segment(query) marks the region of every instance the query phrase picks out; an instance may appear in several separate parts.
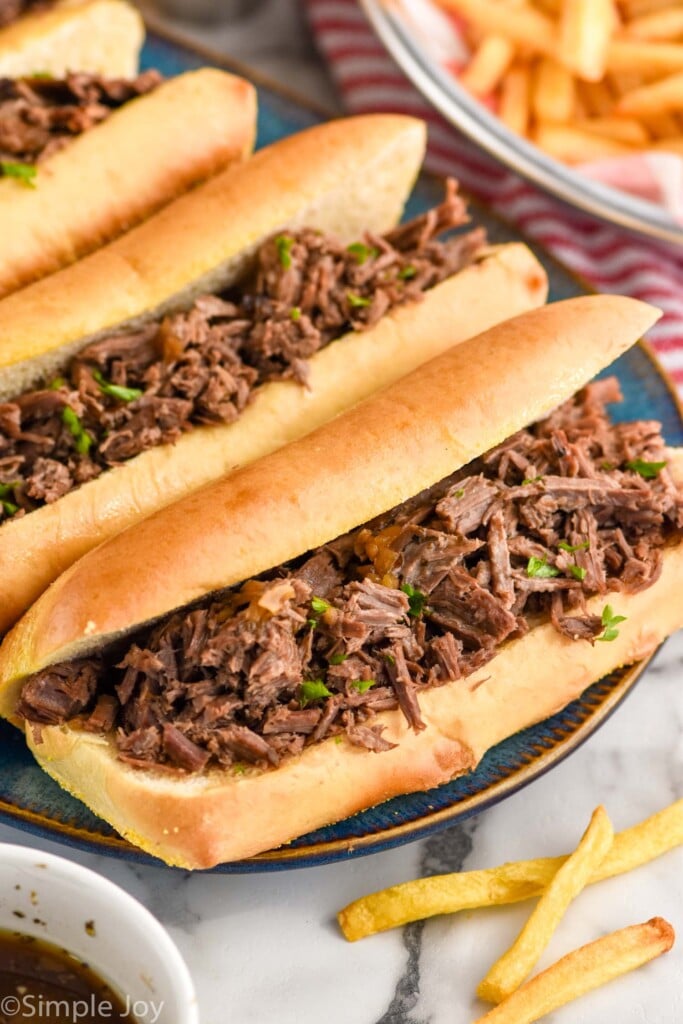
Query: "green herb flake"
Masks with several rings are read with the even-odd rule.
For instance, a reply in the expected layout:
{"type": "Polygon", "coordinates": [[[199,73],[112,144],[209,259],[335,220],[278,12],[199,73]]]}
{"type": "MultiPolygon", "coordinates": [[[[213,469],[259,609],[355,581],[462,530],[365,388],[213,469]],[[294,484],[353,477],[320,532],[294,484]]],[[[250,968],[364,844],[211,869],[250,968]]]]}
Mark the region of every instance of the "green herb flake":
{"type": "Polygon", "coordinates": [[[525,486],[541,481],[543,479],[542,475],[538,475],[531,478],[524,478],[522,481],[522,485],[525,486]]]}
{"type": "Polygon", "coordinates": [[[588,540],[587,540],[575,545],[571,545],[565,541],[561,541],[557,544],[559,549],[568,553],[574,553],[581,550],[589,550],[590,544],[588,540]]]}
{"type": "Polygon", "coordinates": [[[8,500],[0,499],[0,505],[4,511],[8,516],[12,516],[18,512],[18,506],[8,500]]]}
{"type": "Polygon", "coordinates": [[[547,563],[547,555],[541,559],[536,556],[531,556],[528,561],[526,571],[528,577],[535,578],[552,578],[557,576],[561,573],[557,568],[547,563]]]}
{"type": "Polygon", "coordinates": [[[335,744],[340,745],[343,741],[343,737],[340,735],[334,736],[334,740],[335,744]]]}
{"type": "Polygon", "coordinates": [[[371,300],[367,298],[357,295],[351,292],[347,292],[347,299],[352,308],[364,308],[370,306],[371,300]]]}
{"type": "Polygon", "coordinates": [[[27,187],[32,188],[36,187],[35,180],[37,173],[37,169],[35,165],[20,162],[0,161],[0,175],[10,178],[13,178],[27,187]]]}
{"type": "Polygon", "coordinates": [[[595,639],[604,642],[610,642],[616,639],[619,635],[619,630],[615,627],[621,622],[626,621],[626,617],[621,615],[614,615],[613,609],[610,605],[606,605],[603,610],[601,616],[601,622],[604,628],[603,633],[595,639]]]}
{"type": "Polygon", "coordinates": [[[93,442],[93,438],[84,428],[80,419],[71,407],[65,406],[62,412],[62,420],[74,438],[76,450],[81,454],[87,454],[93,442]]]}
{"type": "Polygon", "coordinates": [[[351,244],[347,247],[347,251],[354,256],[358,264],[361,265],[365,263],[369,258],[376,259],[379,255],[379,250],[375,247],[371,247],[361,242],[351,244]]]}
{"type": "Polygon", "coordinates": [[[116,399],[127,403],[139,399],[143,393],[142,389],[122,386],[111,383],[104,378],[100,371],[94,369],[93,376],[102,392],[107,395],[116,399]]]}
{"type": "Polygon", "coordinates": [[[36,79],[45,80],[52,80],[54,77],[52,73],[46,70],[37,70],[33,71],[29,77],[36,79]]]}
{"type": "Polygon", "coordinates": [[[330,665],[340,665],[348,659],[348,655],[342,652],[338,652],[330,656],[328,660],[330,665]]]}
{"type": "Polygon", "coordinates": [[[626,468],[631,470],[637,473],[646,479],[653,479],[657,477],[661,471],[667,465],[666,461],[656,462],[650,462],[640,459],[637,459],[626,462],[626,468]]]}
{"type": "Polygon", "coordinates": [[[601,469],[605,471],[610,471],[614,469],[615,465],[609,461],[606,460],[601,463],[601,469]]]}
{"type": "Polygon", "coordinates": [[[415,277],[417,273],[416,267],[411,264],[404,266],[399,272],[398,275],[399,279],[403,280],[407,280],[411,279],[415,277]]]}
{"type": "Polygon", "coordinates": [[[464,496],[465,492],[464,488],[459,488],[454,492],[454,496],[458,499],[462,498],[464,496]]]}
{"type": "Polygon", "coordinates": [[[311,608],[316,615],[322,615],[329,610],[331,606],[327,601],[319,597],[314,596],[311,600],[311,608]]]}
{"type": "Polygon", "coordinates": [[[572,576],[579,581],[582,582],[585,578],[587,574],[587,570],[585,568],[581,567],[575,564],[569,566],[569,571],[572,576]]]}
{"type": "Polygon", "coordinates": [[[295,241],[293,237],[288,235],[278,235],[275,240],[279,261],[282,267],[287,270],[291,268],[292,264],[291,250],[295,241]]]}
{"type": "Polygon", "coordinates": [[[413,588],[409,583],[403,583],[400,589],[408,596],[409,602],[409,615],[412,617],[418,617],[423,614],[426,610],[427,595],[417,589],[413,588]]]}
{"type": "Polygon", "coordinates": [[[301,316],[301,309],[297,306],[293,306],[290,311],[290,317],[292,321],[296,322],[300,320],[301,316]]]}
{"type": "Polygon", "coordinates": [[[0,484],[0,499],[4,499],[11,495],[15,487],[19,485],[19,481],[0,484]]]}
{"type": "Polygon", "coordinates": [[[58,376],[48,385],[49,390],[58,390],[66,386],[66,382],[65,378],[58,376]]]}
{"type": "Polygon", "coordinates": [[[301,708],[304,708],[314,701],[327,697],[333,696],[323,681],[319,680],[302,681],[299,691],[299,703],[301,708]]]}
{"type": "Polygon", "coordinates": [[[244,764],[237,762],[232,767],[233,774],[237,775],[241,775],[245,774],[246,770],[246,766],[244,764]]]}
{"type": "Polygon", "coordinates": [[[370,688],[376,684],[376,679],[358,679],[360,680],[353,681],[351,685],[361,694],[366,693],[370,688]]]}
{"type": "Polygon", "coordinates": [[[393,666],[395,665],[395,658],[392,653],[386,652],[385,652],[383,656],[388,663],[393,666]]]}

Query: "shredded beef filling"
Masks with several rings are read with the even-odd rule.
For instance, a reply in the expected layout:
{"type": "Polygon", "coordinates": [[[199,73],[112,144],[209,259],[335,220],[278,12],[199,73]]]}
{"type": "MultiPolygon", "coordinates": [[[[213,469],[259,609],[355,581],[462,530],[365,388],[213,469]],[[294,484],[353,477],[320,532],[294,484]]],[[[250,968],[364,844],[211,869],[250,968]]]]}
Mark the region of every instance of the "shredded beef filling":
{"type": "Polygon", "coordinates": [[[35,13],[48,9],[54,5],[55,0],[0,0],[0,28],[6,27],[24,15],[35,13]]]}
{"type": "Polygon", "coordinates": [[[271,237],[260,247],[253,276],[239,294],[201,297],[189,311],[172,315],[137,332],[110,337],[84,348],[71,362],[64,376],[0,406],[0,522],[56,500],[111,467],[155,446],[173,442],[194,425],[224,423],[237,419],[262,382],[291,378],[305,384],[308,359],[320,349],[349,331],[372,327],[387,311],[406,302],[419,300],[425,291],[456,273],[475,258],[485,239],[479,229],[437,241],[437,234],[463,224],[467,215],[451,181],[443,204],[384,236],[367,235],[364,241],[347,246],[310,228],[271,237]]]}
{"type": "Polygon", "coordinates": [[[211,765],[268,767],[326,737],[345,735],[352,743],[376,753],[391,748],[375,715],[398,707],[415,731],[423,728],[419,696],[424,690],[467,676],[493,658],[501,644],[545,620],[573,641],[611,641],[618,635],[619,595],[652,586],[661,571],[663,548],[681,540],[683,497],[669,474],[659,423],[646,422],[609,424],[604,404],[621,399],[615,378],[592,384],[544,420],[522,432],[425,493],[297,561],[190,610],[176,613],[107,655],[49,667],[25,681],[17,711],[36,726],[78,719],[88,731],[115,732],[119,757],[128,764],[193,772],[211,765]],[[586,598],[604,595],[602,615],[587,612],[586,598]]]}
{"type": "MultiPolygon", "coordinates": [[[[14,79],[0,77],[0,163],[36,165],[64,147],[71,140],[104,120],[116,109],[134,98],[152,91],[161,81],[161,76],[156,70],[149,70],[132,79],[108,79],[89,73],[68,73],[64,79],[37,76],[14,79]]],[[[2,24],[2,4],[0,0],[0,27],[2,24]]]]}

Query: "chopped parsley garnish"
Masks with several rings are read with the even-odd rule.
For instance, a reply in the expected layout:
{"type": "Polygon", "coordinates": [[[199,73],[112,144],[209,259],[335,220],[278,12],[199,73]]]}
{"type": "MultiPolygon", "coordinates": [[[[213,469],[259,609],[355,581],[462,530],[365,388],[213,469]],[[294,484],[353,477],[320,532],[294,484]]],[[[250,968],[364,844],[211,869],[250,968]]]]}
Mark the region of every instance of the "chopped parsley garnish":
{"type": "Polygon", "coordinates": [[[52,73],[46,70],[38,70],[31,72],[30,77],[36,79],[48,80],[52,80],[54,77],[52,73]]]}
{"type": "Polygon", "coordinates": [[[417,270],[414,265],[409,264],[404,267],[399,271],[398,275],[399,279],[403,280],[407,280],[411,279],[416,276],[417,270]]]}
{"type": "Polygon", "coordinates": [[[395,665],[395,658],[392,653],[386,652],[383,655],[385,659],[391,666],[395,665]]]}
{"type": "Polygon", "coordinates": [[[552,578],[557,576],[561,573],[557,568],[547,563],[547,555],[541,559],[536,556],[531,556],[528,561],[526,571],[528,577],[537,578],[552,578]]]}
{"type": "Polygon", "coordinates": [[[335,744],[340,745],[343,741],[343,737],[340,735],[334,736],[334,740],[335,744]]]}
{"type": "Polygon", "coordinates": [[[11,483],[4,483],[0,484],[0,499],[7,498],[13,491],[14,487],[18,486],[19,481],[11,483]]]}
{"type": "Polygon", "coordinates": [[[81,454],[87,454],[93,442],[93,438],[84,428],[81,421],[78,416],[71,407],[65,406],[62,412],[62,420],[74,438],[76,450],[81,454]]]}
{"type": "Polygon", "coordinates": [[[6,514],[10,516],[14,515],[18,510],[18,506],[13,503],[9,501],[4,499],[0,499],[0,505],[6,514]]]}
{"type": "Polygon", "coordinates": [[[601,463],[601,469],[605,471],[610,471],[614,469],[615,465],[609,461],[606,460],[601,463]]]}
{"type": "Polygon", "coordinates": [[[292,321],[299,321],[301,317],[301,309],[297,306],[293,306],[290,311],[290,317],[292,321]]]}
{"type": "Polygon", "coordinates": [[[246,766],[242,763],[238,762],[232,765],[233,774],[240,775],[244,774],[246,771],[246,766]]]}
{"type": "Polygon", "coordinates": [[[143,392],[140,388],[131,388],[114,384],[106,380],[99,370],[93,370],[93,376],[101,391],[105,394],[118,400],[125,402],[131,402],[141,397],[143,392]]]}
{"type": "Polygon", "coordinates": [[[351,685],[361,694],[366,693],[370,688],[376,684],[376,679],[358,679],[360,680],[353,681],[351,685]]]}
{"type": "Polygon", "coordinates": [[[275,240],[279,261],[281,265],[284,269],[291,269],[292,263],[291,250],[295,240],[292,236],[286,235],[278,235],[275,240]]]}
{"type": "Polygon", "coordinates": [[[323,698],[332,696],[332,694],[323,681],[319,680],[302,681],[299,691],[299,703],[301,708],[305,708],[309,704],[315,701],[323,698]]]}
{"type": "Polygon", "coordinates": [[[371,300],[367,298],[357,295],[351,292],[347,292],[347,298],[350,305],[354,308],[364,308],[370,306],[371,300]]]}
{"type": "Polygon", "coordinates": [[[0,175],[15,179],[27,187],[32,188],[36,187],[35,180],[37,173],[37,169],[35,165],[25,163],[8,161],[0,161],[0,175]]]}
{"type": "Polygon", "coordinates": [[[454,496],[458,499],[462,498],[464,496],[465,492],[464,488],[459,488],[454,492],[454,496]]]}
{"type": "Polygon", "coordinates": [[[311,608],[316,615],[322,615],[330,609],[330,603],[323,599],[315,596],[311,600],[311,608]]]}
{"type": "Polygon", "coordinates": [[[412,617],[418,617],[424,613],[426,609],[427,595],[417,589],[412,587],[409,583],[403,583],[400,589],[408,596],[409,604],[409,615],[412,617]]]}
{"type": "Polygon", "coordinates": [[[370,258],[375,259],[379,254],[379,250],[375,247],[371,247],[361,242],[351,244],[347,247],[347,251],[352,254],[360,265],[364,264],[370,258]]]}
{"type": "Polygon", "coordinates": [[[532,478],[524,478],[522,481],[522,485],[524,486],[539,482],[543,479],[542,475],[538,475],[532,478]]]}
{"type": "Polygon", "coordinates": [[[66,382],[65,378],[58,376],[48,385],[49,390],[58,390],[66,386],[66,382]]]}
{"type": "Polygon", "coordinates": [[[604,628],[603,633],[595,639],[606,642],[614,641],[619,635],[619,630],[614,627],[620,623],[626,620],[626,617],[621,615],[614,615],[611,605],[606,605],[602,611],[601,622],[604,628]]]}
{"type": "Polygon", "coordinates": [[[568,553],[574,553],[581,550],[589,550],[590,544],[588,540],[587,540],[575,545],[571,545],[567,542],[563,540],[558,543],[558,547],[559,549],[568,553]]]}
{"type": "Polygon", "coordinates": [[[574,578],[581,582],[584,580],[587,574],[587,570],[585,568],[581,567],[575,564],[569,566],[569,571],[574,578]]]}
{"type": "Polygon", "coordinates": [[[626,462],[626,468],[631,470],[637,473],[646,479],[653,479],[657,477],[661,471],[667,465],[666,461],[656,462],[651,462],[640,459],[637,459],[626,462]]]}
{"type": "Polygon", "coordinates": [[[340,665],[348,659],[348,655],[342,652],[338,652],[330,656],[328,660],[330,665],[340,665]]]}

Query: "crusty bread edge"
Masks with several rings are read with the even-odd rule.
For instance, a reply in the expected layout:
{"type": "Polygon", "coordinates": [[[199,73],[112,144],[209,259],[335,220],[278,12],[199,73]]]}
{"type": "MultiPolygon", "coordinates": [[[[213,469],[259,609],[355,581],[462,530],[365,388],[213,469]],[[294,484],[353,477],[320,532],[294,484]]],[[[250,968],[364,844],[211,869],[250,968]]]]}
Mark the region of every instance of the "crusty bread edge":
{"type": "Polygon", "coordinates": [[[524,637],[503,646],[494,659],[472,676],[423,693],[419,701],[426,729],[414,734],[400,712],[381,713],[377,721],[386,726],[384,737],[399,745],[391,751],[375,754],[352,746],[346,738],[326,740],[268,772],[248,768],[244,774],[217,771],[185,779],[129,767],[117,761],[112,740],[63,727],[42,728],[39,742],[27,725],[27,740],[41,767],[69,792],[80,799],[131,842],[168,863],[188,868],[207,868],[267,851],[311,830],[401,794],[433,788],[475,768],[487,749],[514,733],[557,712],[603,676],[650,653],[668,635],[683,625],[680,584],[683,573],[683,543],[665,551],[663,573],[655,585],[638,594],[595,597],[588,608],[598,614],[609,600],[617,613],[627,616],[615,641],[592,645],[560,636],[549,623],[534,628],[524,637]]]}
{"type": "Polygon", "coordinates": [[[256,122],[256,91],[247,81],[219,70],[206,68],[169,79],[152,92],[126,103],[100,124],[72,140],[69,145],[39,165],[35,188],[28,189],[14,179],[0,179],[0,297],[76,260],[124,232],[191,187],[246,156],[253,146],[256,122]]]}
{"type": "Polygon", "coordinates": [[[12,712],[15,682],[49,663],[77,657],[179,607],[286,562],[362,524],[435,483],[558,405],[626,350],[660,315],[653,307],[625,297],[597,295],[568,300],[525,313],[458,345],[311,433],[159,511],[90,552],[59,577],[8,635],[0,649],[0,713],[12,712]]]}
{"type": "Polygon", "coordinates": [[[519,243],[492,249],[480,261],[433,289],[422,302],[399,307],[368,331],[351,334],[320,351],[310,361],[309,390],[291,381],[266,383],[236,422],[210,428],[199,428],[181,437],[176,444],[152,449],[75,490],[57,502],[0,527],[0,561],[4,591],[0,609],[0,635],[5,632],[56,577],[91,548],[183,496],[301,436],[460,341],[522,311],[544,303],[547,292],[547,277],[531,251],[519,243]]]}
{"type": "Polygon", "coordinates": [[[133,6],[123,0],[64,0],[45,11],[25,15],[0,31],[0,76],[17,77],[42,71],[58,76],[69,70],[92,71],[111,76],[130,77],[137,72],[139,55],[145,32],[141,16],[133,6]]]}

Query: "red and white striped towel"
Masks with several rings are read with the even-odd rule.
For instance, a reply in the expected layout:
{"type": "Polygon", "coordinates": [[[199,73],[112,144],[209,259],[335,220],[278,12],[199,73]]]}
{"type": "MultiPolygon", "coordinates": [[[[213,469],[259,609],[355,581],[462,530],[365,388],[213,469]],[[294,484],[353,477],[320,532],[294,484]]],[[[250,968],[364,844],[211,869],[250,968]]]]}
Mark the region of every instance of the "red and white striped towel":
{"type": "Polygon", "coordinates": [[[661,360],[683,395],[683,249],[641,238],[575,210],[540,191],[493,160],[440,117],[408,81],[377,39],[355,0],[306,0],[309,20],[318,45],[329,66],[348,110],[353,112],[398,111],[422,117],[428,122],[430,135],[428,167],[437,173],[455,175],[467,190],[488,203],[492,209],[542,245],[572,270],[584,277],[598,290],[627,294],[660,306],[665,315],[648,336],[661,360]]]}

